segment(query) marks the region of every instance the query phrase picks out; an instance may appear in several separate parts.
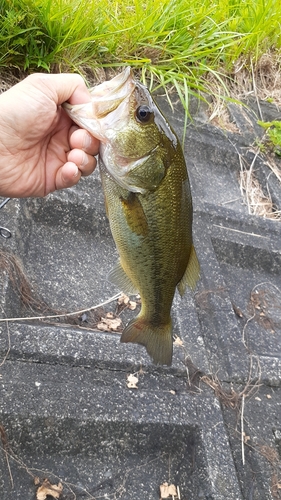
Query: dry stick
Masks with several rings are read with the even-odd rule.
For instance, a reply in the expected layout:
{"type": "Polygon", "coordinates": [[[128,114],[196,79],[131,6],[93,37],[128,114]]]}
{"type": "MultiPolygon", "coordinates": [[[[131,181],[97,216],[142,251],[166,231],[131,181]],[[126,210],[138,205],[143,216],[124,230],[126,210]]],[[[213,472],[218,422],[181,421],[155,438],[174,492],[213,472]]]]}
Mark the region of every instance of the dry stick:
{"type": "Polygon", "coordinates": [[[247,172],[247,178],[246,187],[245,192],[246,190],[246,195],[248,207],[249,214],[251,214],[251,208],[250,210],[251,201],[249,197],[250,187],[251,178],[254,165],[257,158],[260,152],[260,151],[259,147],[258,150],[255,155],[253,159],[249,169],[247,172]]]}
{"type": "Polygon", "coordinates": [[[73,315],[80,315],[88,311],[89,311],[100,308],[109,303],[114,301],[122,296],[122,292],[120,292],[109,299],[95,306],[89,307],[85,309],[68,313],[56,315],[40,316],[26,317],[6,318],[0,319],[0,322],[17,321],[27,321],[32,320],[57,318],[61,317],[65,317],[73,315]]]}
{"type": "MultiPolygon", "coordinates": [[[[271,286],[281,295],[281,291],[277,286],[272,283],[268,281],[263,282],[259,283],[252,288],[250,296],[251,294],[251,297],[253,293],[258,287],[266,285],[270,285],[271,286]]],[[[254,319],[256,314],[255,313],[255,309],[253,315],[249,318],[247,320],[243,328],[242,335],[242,341],[246,348],[248,349],[248,347],[245,340],[245,332],[248,325],[250,321],[254,319]]]]}
{"type": "Polygon", "coordinates": [[[252,57],[251,60],[251,68],[253,83],[253,88],[257,104],[260,116],[260,118],[263,122],[263,117],[259,102],[257,90],[255,79],[254,71],[253,66],[252,57]]]}
{"type": "Polygon", "coordinates": [[[245,337],[245,333],[248,323],[255,318],[255,313],[249,318],[248,318],[243,328],[242,335],[242,341],[244,345],[246,348],[247,349],[248,349],[247,342],[246,344],[245,337]]]}
{"type": "Polygon", "coordinates": [[[7,330],[8,344],[8,348],[6,353],[1,363],[0,362],[0,366],[1,368],[4,364],[6,360],[7,359],[10,352],[11,347],[11,343],[9,327],[8,322],[9,321],[5,320],[6,322],[7,330]]]}
{"type": "Polygon", "coordinates": [[[244,440],[244,406],[245,396],[243,393],[242,397],[241,410],[241,445],[242,457],[242,461],[243,467],[245,464],[245,459],[244,440]]]}
{"type": "Polygon", "coordinates": [[[0,435],[2,443],[2,448],[5,454],[5,455],[7,466],[9,473],[11,484],[12,490],[14,487],[14,482],[13,478],[9,461],[9,455],[8,450],[9,446],[7,438],[4,427],[0,424],[0,435]]]}

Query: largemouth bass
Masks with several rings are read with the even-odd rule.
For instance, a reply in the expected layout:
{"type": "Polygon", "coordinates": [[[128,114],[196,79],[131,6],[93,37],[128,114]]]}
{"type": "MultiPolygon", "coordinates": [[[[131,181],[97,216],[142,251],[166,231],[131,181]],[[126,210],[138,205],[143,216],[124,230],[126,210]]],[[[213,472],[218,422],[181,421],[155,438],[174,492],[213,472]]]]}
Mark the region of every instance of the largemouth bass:
{"type": "Polygon", "coordinates": [[[115,268],[110,273],[108,278],[124,292],[141,294],[141,310],[138,316],[129,322],[122,333],[121,342],[134,342],[145,346],[154,363],[170,365],[172,361],[173,340],[172,334],[171,308],[176,286],[182,296],[187,284],[193,288],[198,278],[199,266],[192,240],[192,201],[187,171],[183,154],[178,138],[161,113],[146,87],[134,79],[130,68],[126,68],[121,74],[91,89],[92,102],[84,105],[75,105],[63,104],[71,119],[101,141],[99,157],[99,164],[105,198],[106,210],[112,233],[120,258],[115,268]]]}

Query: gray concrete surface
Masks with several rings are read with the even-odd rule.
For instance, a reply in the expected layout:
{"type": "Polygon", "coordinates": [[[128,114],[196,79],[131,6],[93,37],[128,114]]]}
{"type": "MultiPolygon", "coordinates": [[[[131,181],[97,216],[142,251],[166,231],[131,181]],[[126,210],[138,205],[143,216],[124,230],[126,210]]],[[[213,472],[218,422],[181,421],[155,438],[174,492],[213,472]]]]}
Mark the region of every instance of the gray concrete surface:
{"type": "MultiPolygon", "coordinates": [[[[236,126],[236,132],[224,131],[209,125],[203,107],[193,110],[194,120],[187,128],[185,152],[194,200],[194,239],[201,267],[201,278],[194,293],[188,291],[182,299],[176,294],[173,307],[174,332],[183,341],[174,347],[173,365],[169,368],[153,366],[142,346],[119,343],[120,334],[97,331],[79,317],[72,321],[13,321],[0,323],[0,500],[34,499],[37,495],[33,477],[47,478],[54,484],[63,481],[62,500],[104,498],[130,500],[137,499],[155,500],[160,498],[159,486],[165,482],[176,485],[181,500],[277,500],[281,495],[281,222],[249,215],[239,187],[240,155],[250,164],[254,156],[252,144],[263,133],[256,123],[254,112],[232,104],[229,108],[230,118],[236,126]],[[128,374],[138,374],[138,389],[127,388],[128,374]]],[[[105,214],[99,176],[97,174],[81,181],[77,187],[41,199],[11,200],[0,212],[0,224],[9,228],[13,236],[8,240],[0,239],[1,248],[18,256],[37,296],[53,310],[74,311],[93,306],[114,295],[118,290],[105,279],[117,256],[105,214]]],[[[34,315],[23,308],[7,272],[1,270],[0,317],[7,318],[34,315]]],[[[265,192],[269,192],[277,208],[281,211],[281,186],[266,164],[266,157],[255,161],[255,173],[265,192]]],[[[179,136],[183,128],[183,113],[179,107],[172,113],[162,98],[159,102],[179,136]]],[[[264,119],[281,119],[273,105],[263,105],[264,119]]],[[[124,322],[136,312],[125,313],[121,314],[124,322]]],[[[104,308],[115,311],[114,303],[104,308]]]]}

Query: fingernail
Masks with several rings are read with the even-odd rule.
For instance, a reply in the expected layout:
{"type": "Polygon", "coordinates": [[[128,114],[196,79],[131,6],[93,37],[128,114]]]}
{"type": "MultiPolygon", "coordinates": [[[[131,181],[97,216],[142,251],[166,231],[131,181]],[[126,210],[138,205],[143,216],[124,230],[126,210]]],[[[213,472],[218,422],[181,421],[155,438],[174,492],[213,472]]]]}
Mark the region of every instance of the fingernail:
{"type": "Polygon", "coordinates": [[[92,139],[91,135],[87,132],[85,133],[84,142],[84,146],[85,150],[86,148],[90,148],[92,143],[92,139]]]}
{"type": "Polygon", "coordinates": [[[85,167],[87,166],[89,162],[88,155],[85,153],[83,153],[83,155],[81,163],[81,167],[85,167]]]}
{"type": "Polygon", "coordinates": [[[79,174],[79,167],[78,169],[77,165],[75,165],[76,168],[73,174],[73,176],[74,178],[78,176],[79,174]]]}

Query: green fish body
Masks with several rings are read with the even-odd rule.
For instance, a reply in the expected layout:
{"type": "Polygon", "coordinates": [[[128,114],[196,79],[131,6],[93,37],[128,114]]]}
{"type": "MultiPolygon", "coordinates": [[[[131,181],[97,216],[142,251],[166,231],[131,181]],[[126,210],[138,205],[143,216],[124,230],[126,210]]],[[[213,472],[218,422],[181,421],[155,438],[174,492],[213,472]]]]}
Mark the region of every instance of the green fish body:
{"type": "Polygon", "coordinates": [[[138,316],[129,322],[122,333],[121,342],[134,342],[145,346],[154,363],[170,365],[172,361],[173,342],[172,333],[171,308],[176,287],[182,296],[187,284],[194,288],[199,274],[199,266],[192,241],[192,201],[188,177],[183,153],[176,135],[154,102],[147,88],[134,80],[128,67],[121,75],[94,88],[92,105],[74,106],[66,105],[65,107],[71,118],[101,140],[100,159],[100,169],[107,213],[112,233],[120,258],[116,266],[110,273],[109,278],[123,291],[129,293],[139,293],[141,297],[141,310],[138,316]]]}

